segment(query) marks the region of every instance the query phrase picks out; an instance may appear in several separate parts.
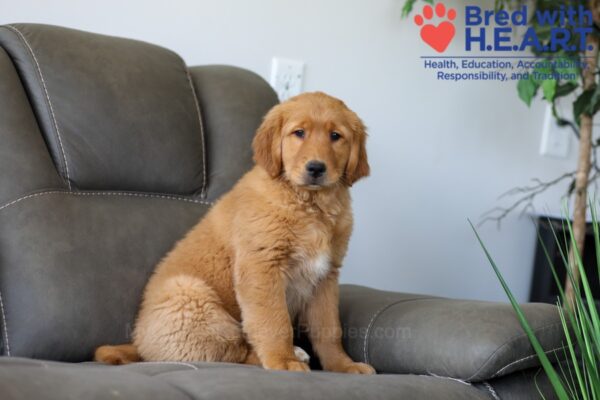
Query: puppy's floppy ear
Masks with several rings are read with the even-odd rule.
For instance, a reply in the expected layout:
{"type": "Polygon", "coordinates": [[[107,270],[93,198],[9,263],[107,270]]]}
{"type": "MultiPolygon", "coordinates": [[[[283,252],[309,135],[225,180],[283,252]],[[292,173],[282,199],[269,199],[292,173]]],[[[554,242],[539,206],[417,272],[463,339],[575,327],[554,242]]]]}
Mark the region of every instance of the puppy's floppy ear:
{"type": "Polygon", "coordinates": [[[254,154],[254,160],[256,164],[262,167],[268,172],[271,177],[278,177],[282,172],[281,139],[281,131],[283,120],[280,106],[274,106],[267,114],[264,118],[262,123],[258,129],[252,143],[254,154]]]}
{"type": "Polygon", "coordinates": [[[366,140],[367,136],[366,127],[358,116],[353,112],[349,110],[350,118],[350,125],[353,132],[353,135],[351,143],[351,150],[345,173],[346,181],[350,186],[360,179],[369,175],[370,171],[366,150],[366,140]]]}

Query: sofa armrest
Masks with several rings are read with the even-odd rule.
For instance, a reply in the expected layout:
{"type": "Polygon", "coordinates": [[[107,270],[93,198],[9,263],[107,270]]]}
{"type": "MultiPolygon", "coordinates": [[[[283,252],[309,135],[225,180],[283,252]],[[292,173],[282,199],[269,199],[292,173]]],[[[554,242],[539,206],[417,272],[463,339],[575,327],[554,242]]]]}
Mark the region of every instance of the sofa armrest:
{"type": "MultiPolygon", "coordinates": [[[[436,375],[454,378],[469,382],[483,381],[539,365],[539,361],[510,304],[479,301],[449,299],[422,295],[387,292],[354,285],[342,285],[340,291],[340,316],[344,331],[344,347],[353,359],[369,363],[380,373],[406,373],[436,375]]],[[[530,303],[523,305],[524,312],[535,333],[551,360],[563,358],[563,332],[557,309],[554,305],[530,303]]]]}

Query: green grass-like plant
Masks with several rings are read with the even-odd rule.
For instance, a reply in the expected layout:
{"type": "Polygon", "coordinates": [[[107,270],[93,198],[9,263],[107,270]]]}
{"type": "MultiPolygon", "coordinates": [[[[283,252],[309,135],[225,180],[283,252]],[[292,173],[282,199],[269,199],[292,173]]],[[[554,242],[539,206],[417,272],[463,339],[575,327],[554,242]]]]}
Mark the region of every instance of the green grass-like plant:
{"type": "MultiPolygon", "coordinates": [[[[566,367],[552,362],[542,347],[526,318],[521,307],[513,295],[496,264],[471,221],[469,222],[486,256],[506,293],[520,323],[528,337],[556,394],[559,399],[600,400],[600,319],[580,253],[577,249],[570,220],[565,217],[566,233],[562,242],[550,224],[569,278],[575,289],[575,298],[571,301],[567,300],[555,267],[542,240],[540,242],[551,269],[560,293],[557,303],[565,338],[565,351],[566,367]],[[569,245],[575,250],[575,265],[569,266],[567,259],[569,245]],[[572,269],[577,269],[580,276],[580,285],[575,284],[572,269]]],[[[590,203],[598,272],[600,277],[600,231],[596,208],[590,203]]],[[[569,215],[566,205],[564,205],[564,215],[569,215]]]]}

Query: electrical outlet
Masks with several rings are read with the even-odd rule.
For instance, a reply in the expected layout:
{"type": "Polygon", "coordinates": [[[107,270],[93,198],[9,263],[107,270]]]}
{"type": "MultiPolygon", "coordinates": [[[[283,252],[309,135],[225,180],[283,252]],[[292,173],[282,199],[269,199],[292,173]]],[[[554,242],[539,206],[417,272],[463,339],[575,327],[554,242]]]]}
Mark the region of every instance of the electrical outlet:
{"type": "Polygon", "coordinates": [[[304,62],[300,61],[275,57],[272,61],[272,65],[270,83],[271,85],[277,93],[280,100],[283,101],[301,93],[302,89],[304,68],[304,62]]]}
{"type": "Polygon", "coordinates": [[[556,121],[555,117],[553,115],[551,106],[548,106],[546,111],[540,149],[540,155],[561,158],[566,158],[569,152],[570,140],[572,134],[570,126],[559,126],[556,121]]]}

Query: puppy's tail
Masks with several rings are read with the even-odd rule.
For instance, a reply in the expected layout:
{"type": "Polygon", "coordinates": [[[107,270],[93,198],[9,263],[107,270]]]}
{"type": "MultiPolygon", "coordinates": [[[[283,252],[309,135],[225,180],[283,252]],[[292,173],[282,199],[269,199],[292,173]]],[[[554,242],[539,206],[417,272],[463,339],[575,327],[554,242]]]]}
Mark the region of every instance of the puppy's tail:
{"type": "Polygon", "coordinates": [[[96,361],[108,364],[117,365],[121,365],[141,361],[141,357],[138,353],[136,346],[132,344],[126,344],[113,346],[107,345],[98,347],[95,352],[94,359],[96,361]]]}

